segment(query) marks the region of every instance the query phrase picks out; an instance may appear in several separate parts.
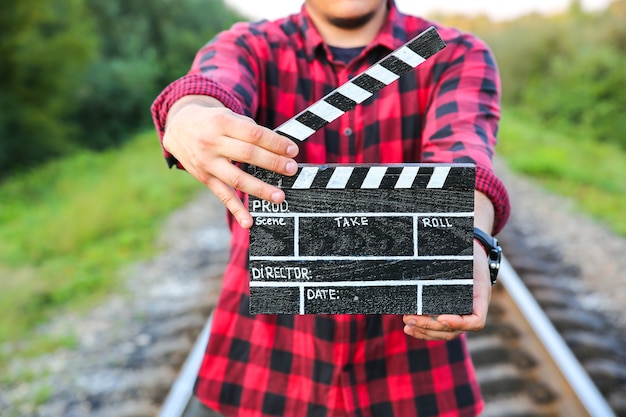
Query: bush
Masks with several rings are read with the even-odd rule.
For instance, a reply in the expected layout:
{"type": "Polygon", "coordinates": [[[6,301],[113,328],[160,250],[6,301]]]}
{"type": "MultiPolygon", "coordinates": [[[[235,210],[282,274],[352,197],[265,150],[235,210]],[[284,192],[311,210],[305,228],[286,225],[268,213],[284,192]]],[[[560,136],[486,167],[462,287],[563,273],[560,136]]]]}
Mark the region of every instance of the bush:
{"type": "Polygon", "coordinates": [[[67,120],[77,107],[76,91],[76,80],[81,78],[85,68],[93,58],[96,40],[92,32],[92,20],[81,0],[9,0],[0,2],[0,55],[3,59],[0,68],[0,179],[16,168],[31,165],[68,152],[74,149],[74,139],[79,131],[67,120]]]}
{"type": "Polygon", "coordinates": [[[574,1],[567,12],[553,16],[530,15],[500,24],[485,25],[484,22],[471,28],[488,42],[493,50],[500,67],[503,85],[503,102],[513,107],[520,107],[537,115],[542,122],[565,132],[582,131],[592,139],[617,144],[626,150],[626,94],[626,27],[623,23],[626,19],[626,0],[616,0],[607,10],[592,13],[581,10],[579,2],[574,1]]]}

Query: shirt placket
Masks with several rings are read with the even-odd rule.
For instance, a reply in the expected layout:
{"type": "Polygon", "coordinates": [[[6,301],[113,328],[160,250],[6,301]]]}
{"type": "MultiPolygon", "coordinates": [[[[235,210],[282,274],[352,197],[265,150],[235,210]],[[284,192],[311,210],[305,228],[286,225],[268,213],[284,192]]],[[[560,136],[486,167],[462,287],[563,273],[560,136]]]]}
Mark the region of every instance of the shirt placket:
{"type": "MultiPolygon", "coordinates": [[[[339,137],[339,163],[353,163],[355,160],[356,149],[355,148],[355,117],[354,110],[350,110],[340,118],[339,137]]],[[[338,85],[342,85],[350,80],[353,76],[350,66],[342,66],[338,74],[338,85]]]]}

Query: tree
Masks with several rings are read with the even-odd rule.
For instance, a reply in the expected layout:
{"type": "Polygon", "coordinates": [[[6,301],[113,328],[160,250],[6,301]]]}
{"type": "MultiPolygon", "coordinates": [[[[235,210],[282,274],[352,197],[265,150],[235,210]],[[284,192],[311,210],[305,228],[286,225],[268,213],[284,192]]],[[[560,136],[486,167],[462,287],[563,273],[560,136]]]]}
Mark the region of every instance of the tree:
{"type": "Polygon", "coordinates": [[[83,0],[5,0],[0,3],[0,54],[2,61],[0,68],[0,179],[18,167],[26,167],[42,161],[51,156],[63,154],[73,147],[76,132],[69,120],[69,116],[75,109],[77,88],[75,81],[81,78],[86,64],[92,59],[96,42],[91,29],[91,20],[84,7],[83,0]]]}
{"type": "Polygon", "coordinates": [[[88,70],[80,98],[81,105],[75,119],[85,132],[83,145],[91,148],[100,149],[125,141],[133,131],[150,123],[149,107],[153,99],[166,84],[183,75],[187,70],[196,51],[218,31],[241,19],[238,15],[226,8],[221,0],[87,0],[88,7],[95,18],[97,32],[102,42],[97,61],[88,70]]]}
{"type": "Polygon", "coordinates": [[[150,121],[149,104],[166,84],[186,72],[195,52],[218,31],[242,18],[226,8],[221,0],[5,0],[0,3],[0,53],[2,57],[0,68],[0,180],[15,170],[28,167],[82,147],[102,149],[124,141],[138,128],[147,127],[150,121]]]}

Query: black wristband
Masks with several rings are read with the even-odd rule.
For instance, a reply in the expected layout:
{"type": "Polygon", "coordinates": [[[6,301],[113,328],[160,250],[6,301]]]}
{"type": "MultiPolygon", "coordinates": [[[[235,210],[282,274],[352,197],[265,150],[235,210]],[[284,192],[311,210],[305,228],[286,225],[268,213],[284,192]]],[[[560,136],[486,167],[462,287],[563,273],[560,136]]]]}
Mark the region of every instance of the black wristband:
{"type": "Polygon", "coordinates": [[[494,237],[474,226],[474,237],[481,245],[485,250],[487,254],[490,273],[491,283],[493,286],[496,282],[498,273],[500,268],[502,255],[502,249],[499,245],[498,240],[494,237]]]}

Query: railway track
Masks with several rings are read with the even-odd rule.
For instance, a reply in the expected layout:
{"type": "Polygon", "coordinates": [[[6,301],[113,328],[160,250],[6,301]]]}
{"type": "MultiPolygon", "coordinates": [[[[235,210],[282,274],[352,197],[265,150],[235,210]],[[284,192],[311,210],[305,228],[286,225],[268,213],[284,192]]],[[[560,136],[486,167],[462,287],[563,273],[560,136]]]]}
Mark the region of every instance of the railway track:
{"type": "MultiPolygon", "coordinates": [[[[617,415],[574,354],[509,262],[505,260],[502,268],[500,282],[494,287],[487,326],[482,332],[468,335],[468,343],[487,404],[483,417],[553,417],[568,416],[616,417],[617,415]]],[[[181,371],[162,407],[159,417],[196,417],[192,396],[192,388],[208,337],[211,323],[209,319],[181,371]]]]}
{"type": "Polygon", "coordinates": [[[611,417],[616,415],[585,370],[509,262],[504,260],[501,283],[494,288],[487,327],[483,332],[469,335],[469,346],[487,404],[484,417],[524,416],[532,417],[563,416],[578,416],[611,417]]]}

